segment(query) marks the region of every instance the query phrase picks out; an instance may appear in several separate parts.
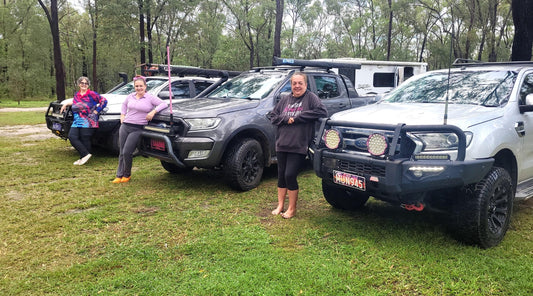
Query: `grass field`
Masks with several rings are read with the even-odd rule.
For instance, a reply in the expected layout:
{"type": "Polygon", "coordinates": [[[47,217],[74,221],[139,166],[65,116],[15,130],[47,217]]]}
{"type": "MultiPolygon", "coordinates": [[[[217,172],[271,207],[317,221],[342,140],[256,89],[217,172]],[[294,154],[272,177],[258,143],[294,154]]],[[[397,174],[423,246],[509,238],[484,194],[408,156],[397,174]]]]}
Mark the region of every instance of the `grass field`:
{"type": "MultiPolygon", "coordinates": [[[[269,214],[276,202],[276,170],[269,169],[259,187],[247,192],[234,192],[223,182],[220,171],[196,170],[184,177],[168,174],[155,159],[135,157],[132,180],[125,184],[111,184],[117,164],[116,156],[100,151],[84,166],[72,166],[78,155],[68,143],[58,138],[39,140],[23,136],[14,138],[2,132],[0,141],[0,295],[533,295],[533,201],[516,203],[512,224],[502,244],[495,248],[484,250],[456,242],[445,229],[446,216],[424,212],[409,212],[372,199],[363,211],[349,212],[334,210],[323,199],[319,180],[310,169],[300,175],[301,195],[296,218],[288,220],[269,214]]],[[[13,121],[12,117],[27,118],[28,123],[35,123],[41,115],[23,112],[18,114],[1,114],[0,124],[13,121]]]]}

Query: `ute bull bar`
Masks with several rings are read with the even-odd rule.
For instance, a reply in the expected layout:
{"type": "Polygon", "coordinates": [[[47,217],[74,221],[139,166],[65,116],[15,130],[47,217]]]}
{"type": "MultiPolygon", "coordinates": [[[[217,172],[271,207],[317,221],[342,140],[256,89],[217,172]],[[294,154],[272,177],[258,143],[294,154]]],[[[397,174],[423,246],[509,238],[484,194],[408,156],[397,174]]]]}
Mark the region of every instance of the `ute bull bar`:
{"type": "Polygon", "coordinates": [[[63,105],[59,102],[54,101],[50,103],[48,108],[45,114],[45,118],[48,129],[54,134],[62,139],[67,140],[69,131],[73,120],[73,115],[70,106],[66,108],[66,112],[60,113],[62,106],[63,105]]]}
{"type": "Polygon", "coordinates": [[[366,191],[372,195],[382,196],[402,195],[423,192],[476,183],[480,181],[489,171],[493,167],[494,158],[465,160],[466,150],[466,134],[459,128],[452,125],[433,125],[379,124],[363,123],[322,119],[319,131],[310,149],[312,154],[314,172],[321,178],[331,179],[333,171],[340,171],[359,176],[367,180],[366,191]],[[385,131],[389,140],[389,151],[381,156],[373,156],[368,153],[354,153],[342,151],[342,147],[335,149],[324,147],[322,136],[326,129],[345,128],[351,128],[370,131],[385,131]],[[413,154],[414,148],[407,148],[411,139],[405,134],[409,132],[421,132],[454,133],[458,139],[456,159],[432,159],[418,158],[413,154]],[[414,168],[430,168],[439,167],[441,171],[417,176],[414,172],[414,168]]]}
{"type": "Polygon", "coordinates": [[[186,166],[176,155],[172,146],[171,140],[164,134],[157,133],[144,130],[141,136],[140,151],[143,156],[147,156],[152,157],[171,163],[175,164],[181,168],[186,168],[186,166]],[[152,140],[156,140],[164,142],[165,149],[160,151],[158,149],[157,151],[150,148],[151,142],[152,140]]]}

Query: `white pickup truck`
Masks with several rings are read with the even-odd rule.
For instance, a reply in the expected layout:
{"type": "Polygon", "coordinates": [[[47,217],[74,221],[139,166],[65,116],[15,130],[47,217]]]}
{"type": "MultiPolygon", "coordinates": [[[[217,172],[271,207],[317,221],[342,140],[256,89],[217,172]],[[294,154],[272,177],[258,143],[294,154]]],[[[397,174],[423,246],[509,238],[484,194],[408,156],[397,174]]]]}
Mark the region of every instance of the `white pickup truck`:
{"type": "Polygon", "coordinates": [[[528,199],[533,193],[533,62],[489,63],[455,63],[451,69],[432,71],[412,77],[375,104],[337,113],[322,122],[318,135],[310,149],[315,172],[322,180],[323,193],[327,201],[336,208],[352,210],[362,207],[370,196],[410,210],[420,211],[426,209],[448,213],[450,229],[455,237],[464,242],[486,248],[498,245],[504,237],[510,223],[514,199],[528,199]]]}

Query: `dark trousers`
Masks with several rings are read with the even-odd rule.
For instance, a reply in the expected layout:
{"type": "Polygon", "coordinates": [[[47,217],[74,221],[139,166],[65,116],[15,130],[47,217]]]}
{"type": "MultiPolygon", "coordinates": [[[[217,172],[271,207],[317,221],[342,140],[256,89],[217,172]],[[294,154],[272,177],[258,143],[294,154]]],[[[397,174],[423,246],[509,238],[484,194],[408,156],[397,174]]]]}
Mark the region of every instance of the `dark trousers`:
{"type": "Polygon", "coordinates": [[[119,162],[116,177],[131,177],[131,172],[132,166],[133,154],[137,146],[143,130],[143,128],[139,126],[134,126],[126,124],[121,124],[119,131],[119,143],[120,147],[119,162]]]}
{"type": "Polygon", "coordinates": [[[297,180],[297,177],[305,161],[306,155],[294,153],[280,152],[276,152],[278,163],[278,188],[286,188],[289,190],[298,190],[299,188],[297,180]]]}
{"type": "Polygon", "coordinates": [[[72,146],[77,150],[81,158],[91,153],[92,149],[91,144],[91,138],[95,131],[95,128],[85,128],[71,127],[69,133],[68,137],[70,141],[72,146]]]}

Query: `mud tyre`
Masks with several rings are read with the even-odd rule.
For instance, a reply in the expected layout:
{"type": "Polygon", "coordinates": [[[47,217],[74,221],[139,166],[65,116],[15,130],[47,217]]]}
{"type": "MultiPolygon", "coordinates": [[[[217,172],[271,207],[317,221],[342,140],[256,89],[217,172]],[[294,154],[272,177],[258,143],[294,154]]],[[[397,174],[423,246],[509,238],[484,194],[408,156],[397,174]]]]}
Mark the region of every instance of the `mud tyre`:
{"type": "Polygon", "coordinates": [[[244,139],[231,147],[226,156],[224,163],[224,174],[226,181],[232,189],[243,191],[248,191],[258,186],[262,178],[264,167],[264,157],[262,148],[259,142],[253,139],[244,139]]]}
{"type": "Polygon", "coordinates": [[[485,178],[476,184],[465,187],[459,197],[454,204],[452,215],[453,218],[451,227],[452,235],[457,239],[468,244],[477,245],[484,249],[493,247],[499,244],[504,237],[509,227],[513,208],[514,192],[511,177],[505,169],[498,167],[494,167],[485,178]]]}

